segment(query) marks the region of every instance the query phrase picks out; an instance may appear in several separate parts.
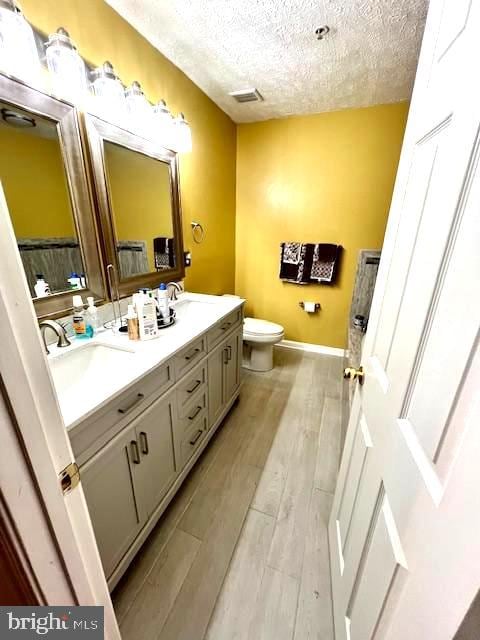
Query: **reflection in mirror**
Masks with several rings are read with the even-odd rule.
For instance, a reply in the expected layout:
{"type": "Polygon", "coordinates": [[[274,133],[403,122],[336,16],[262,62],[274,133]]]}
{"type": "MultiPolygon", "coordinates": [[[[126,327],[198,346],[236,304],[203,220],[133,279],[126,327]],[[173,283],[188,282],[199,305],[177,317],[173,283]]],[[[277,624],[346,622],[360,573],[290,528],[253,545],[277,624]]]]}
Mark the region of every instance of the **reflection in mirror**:
{"type": "Polygon", "coordinates": [[[109,193],[113,218],[119,267],[122,280],[137,275],[175,268],[173,217],[171,194],[170,165],[166,163],[128,148],[104,140],[105,165],[109,186],[109,193]]]}
{"type": "Polygon", "coordinates": [[[86,286],[81,253],[74,221],[62,154],[57,124],[49,119],[35,115],[0,101],[0,180],[3,186],[17,241],[31,294],[35,298],[86,286]]]}

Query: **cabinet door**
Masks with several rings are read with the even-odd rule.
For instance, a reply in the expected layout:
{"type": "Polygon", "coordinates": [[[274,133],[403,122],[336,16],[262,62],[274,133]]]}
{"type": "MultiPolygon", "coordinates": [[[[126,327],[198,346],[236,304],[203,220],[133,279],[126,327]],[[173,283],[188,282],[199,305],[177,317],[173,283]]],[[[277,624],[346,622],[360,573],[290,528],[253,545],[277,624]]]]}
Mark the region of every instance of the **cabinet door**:
{"type": "Polygon", "coordinates": [[[226,348],[226,342],[225,342],[208,356],[208,384],[209,428],[213,426],[222,413],[224,406],[224,372],[228,359],[228,352],[226,348]]]}
{"type": "Polygon", "coordinates": [[[240,385],[240,362],[242,343],[242,334],[237,331],[226,341],[225,345],[227,353],[224,378],[224,404],[228,403],[240,385]]]}
{"type": "Polygon", "coordinates": [[[136,452],[130,448],[135,440],[135,430],[131,428],[123,432],[102,449],[81,468],[81,480],[105,573],[108,578],[141,529],[143,522],[137,507],[132,479],[133,463],[136,452]]]}
{"type": "Polygon", "coordinates": [[[141,510],[146,514],[146,518],[150,517],[162,500],[176,475],[174,459],[172,426],[173,414],[173,395],[155,402],[135,420],[134,424],[139,455],[140,463],[133,468],[137,500],[141,506],[141,510]]]}

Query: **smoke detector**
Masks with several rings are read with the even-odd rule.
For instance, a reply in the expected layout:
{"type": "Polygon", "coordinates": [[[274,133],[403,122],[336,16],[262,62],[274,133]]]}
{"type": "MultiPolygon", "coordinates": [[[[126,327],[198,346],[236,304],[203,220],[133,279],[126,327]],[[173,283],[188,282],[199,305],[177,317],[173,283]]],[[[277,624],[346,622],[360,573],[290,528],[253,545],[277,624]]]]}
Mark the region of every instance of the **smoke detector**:
{"type": "Polygon", "coordinates": [[[243,90],[231,92],[228,94],[235,100],[239,103],[244,103],[258,101],[262,101],[264,100],[262,96],[258,90],[253,88],[243,90]]]}

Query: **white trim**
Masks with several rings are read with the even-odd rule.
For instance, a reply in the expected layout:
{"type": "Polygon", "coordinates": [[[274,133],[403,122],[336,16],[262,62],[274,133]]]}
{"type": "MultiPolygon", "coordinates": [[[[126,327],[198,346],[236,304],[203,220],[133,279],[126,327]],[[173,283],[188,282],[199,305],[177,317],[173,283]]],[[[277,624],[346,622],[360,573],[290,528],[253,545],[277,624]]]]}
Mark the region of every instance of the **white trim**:
{"type": "Polygon", "coordinates": [[[339,357],[345,357],[345,349],[332,347],[324,345],[320,345],[307,343],[284,339],[279,343],[274,346],[310,352],[339,357]]]}

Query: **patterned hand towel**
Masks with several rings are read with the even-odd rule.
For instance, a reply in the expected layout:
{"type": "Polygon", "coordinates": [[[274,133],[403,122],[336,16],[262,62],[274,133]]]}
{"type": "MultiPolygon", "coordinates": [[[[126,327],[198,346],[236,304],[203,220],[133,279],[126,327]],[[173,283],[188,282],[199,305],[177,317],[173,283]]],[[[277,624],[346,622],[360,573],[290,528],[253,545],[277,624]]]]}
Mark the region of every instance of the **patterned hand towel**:
{"type": "Polygon", "coordinates": [[[171,268],[175,266],[174,245],[173,238],[159,237],[153,239],[155,266],[156,270],[159,271],[171,268]]]}
{"type": "Polygon", "coordinates": [[[338,265],[341,248],[340,246],[333,244],[315,244],[314,248],[312,264],[310,274],[310,282],[326,283],[330,283],[334,282],[338,265]]]}
{"type": "Polygon", "coordinates": [[[308,276],[309,274],[308,261],[311,265],[311,256],[313,256],[313,244],[310,252],[308,244],[290,242],[285,242],[281,244],[280,272],[279,277],[284,281],[299,284],[308,284],[308,276]]]}
{"type": "Polygon", "coordinates": [[[306,243],[284,242],[281,246],[280,273],[279,276],[281,280],[297,284],[322,283],[333,283],[336,277],[341,247],[333,244],[320,244],[306,243]]]}

